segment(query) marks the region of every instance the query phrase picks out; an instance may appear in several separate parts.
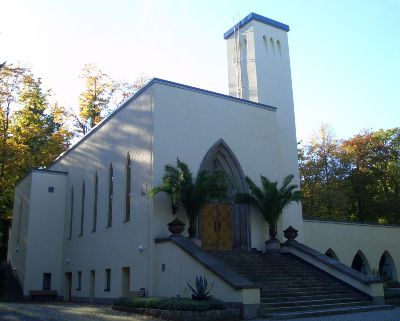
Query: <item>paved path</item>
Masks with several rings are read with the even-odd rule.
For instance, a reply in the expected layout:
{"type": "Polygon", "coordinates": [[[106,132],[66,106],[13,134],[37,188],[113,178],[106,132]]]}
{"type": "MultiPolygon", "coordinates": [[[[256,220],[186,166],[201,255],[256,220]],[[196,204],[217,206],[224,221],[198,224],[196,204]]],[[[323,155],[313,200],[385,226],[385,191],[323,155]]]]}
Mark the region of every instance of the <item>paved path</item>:
{"type": "MultiPolygon", "coordinates": [[[[0,320],[3,321],[161,321],[152,318],[139,316],[122,312],[112,311],[109,306],[95,305],[90,305],[63,303],[6,303],[0,302],[0,320]]],[[[344,315],[328,316],[311,318],[291,319],[285,321],[400,321],[400,306],[392,310],[388,310],[349,314],[344,315]]],[[[271,320],[260,319],[256,321],[273,321],[271,320]]]]}
{"type": "Polygon", "coordinates": [[[111,310],[109,306],[97,305],[87,305],[64,303],[8,303],[0,302],[0,321],[11,321],[160,321],[153,318],[143,317],[139,317],[135,315],[111,310]]]}
{"type": "MultiPolygon", "coordinates": [[[[348,314],[328,316],[324,316],[308,318],[289,319],[284,321],[400,321],[400,307],[389,310],[385,310],[368,312],[364,312],[348,314]]],[[[272,321],[274,320],[258,319],[256,321],[272,321]]]]}

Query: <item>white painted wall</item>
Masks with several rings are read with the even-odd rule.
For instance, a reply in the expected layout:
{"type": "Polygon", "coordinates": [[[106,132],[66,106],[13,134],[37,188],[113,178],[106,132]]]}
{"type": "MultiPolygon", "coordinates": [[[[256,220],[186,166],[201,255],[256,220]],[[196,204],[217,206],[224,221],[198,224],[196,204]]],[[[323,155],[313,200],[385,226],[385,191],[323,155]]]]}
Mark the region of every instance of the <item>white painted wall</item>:
{"type": "Polygon", "coordinates": [[[131,275],[130,291],[136,291],[143,287],[148,289],[149,275],[149,230],[151,222],[152,203],[144,194],[151,179],[152,147],[152,122],[153,90],[150,88],[111,117],[85,138],[73,149],[53,164],[52,169],[68,171],[67,202],[64,227],[64,255],[62,268],[63,272],[72,272],[72,297],[89,297],[89,282],[90,270],[95,270],[95,298],[113,298],[121,295],[121,267],[130,267],[131,275]],[[124,223],[125,217],[126,156],[129,151],[132,165],[131,174],[131,220],[124,223]],[[109,163],[113,164],[114,173],[113,214],[111,227],[106,227],[108,213],[109,163]],[[96,232],[92,232],[94,205],[94,179],[96,171],[98,175],[98,208],[96,232]],[[85,180],[86,196],[85,202],[83,235],[80,237],[81,193],[82,180],[85,180]],[[71,209],[71,188],[74,189],[72,238],[68,240],[71,209]],[[105,292],[105,269],[111,269],[111,291],[105,292]],[[82,271],[82,289],[77,291],[77,271],[82,271]],[[142,246],[147,250],[142,253],[137,249],[142,246]]]}
{"type": "Polygon", "coordinates": [[[201,264],[173,243],[169,242],[155,244],[155,251],[154,264],[155,270],[154,295],[164,297],[191,297],[191,292],[187,285],[187,281],[194,287],[196,276],[205,276],[210,286],[214,283],[211,294],[215,297],[226,302],[241,302],[242,298],[242,291],[233,288],[222,279],[201,264]],[[165,266],[165,272],[161,271],[163,263],[165,266]]]}
{"type": "Polygon", "coordinates": [[[22,180],[16,187],[14,195],[14,203],[12,224],[9,235],[8,246],[8,252],[7,259],[16,270],[16,272],[22,284],[25,282],[26,253],[28,240],[28,230],[30,214],[29,213],[30,207],[31,193],[32,175],[29,175],[22,180]]]}
{"type": "MultiPolygon", "coordinates": [[[[239,36],[241,49],[239,55],[240,66],[239,71],[240,77],[238,77],[237,53],[234,34],[227,38],[228,74],[230,95],[237,97],[239,92],[242,98],[277,107],[276,118],[276,128],[277,150],[275,155],[278,159],[279,165],[273,176],[269,176],[268,172],[260,172],[269,178],[281,182],[285,176],[291,174],[295,176],[294,183],[300,183],[297,159],[297,145],[293,97],[288,40],[287,32],[267,24],[252,20],[240,29],[239,36]],[[266,45],[264,39],[268,40],[266,45]],[[273,45],[271,45],[271,37],[273,45]],[[241,90],[237,90],[238,86],[241,90]]],[[[303,241],[303,227],[301,209],[300,205],[294,204],[285,210],[281,219],[278,223],[278,237],[282,238],[282,231],[290,225],[299,230],[299,240],[303,241]]]]}
{"type": "Polygon", "coordinates": [[[339,261],[351,267],[354,257],[360,249],[367,259],[371,269],[379,270],[379,262],[383,253],[387,250],[395,262],[397,273],[397,279],[399,278],[400,266],[400,226],[393,226],[366,224],[362,224],[346,222],[320,221],[314,220],[304,220],[305,239],[303,243],[324,254],[330,247],[338,257],[339,261]]]}
{"type": "Polygon", "coordinates": [[[8,259],[16,270],[23,285],[23,295],[29,295],[29,290],[41,290],[43,286],[43,273],[51,273],[51,289],[61,292],[61,267],[63,243],[62,237],[63,233],[66,186],[66,174],[35,170],[17,185],[15,195],[13,224],[10,232],[8,259]],[[54,193],[47,192],[49,186],[54,187],[54,193]],[[18,243],[18,229],[20,229],[20,235],[18,243]],[[22,212],[20,208],[22,199],[22,212]]]}
{"type": "MultiPolygon", "coordinates": [[[[154,164],[153,168],[154,186],[161,185],[165,164],[175,164],[177,157],[188,164],[192,171],[197,174],[201,162],[209,149],[221,138],[226,142],[236,156],[245,174],[258,183],[260,172],[273,179],[278,179],[279,161],[276,156],[277,150],[276,115],[274,111],[260,108],[246,104],[201,93],[173,87],[161,84],[156,84],[155,99],[154,128],[154,164]]],[[[155,225],[153,233],[154,237],[164,237],[169,235],[166,224],[175,217],[171,212],[168,197],[160,193],[155,199],[154,204],[155,225]]],[[[252,247],[264,248],[264,242],[267,238],[267,226],[259,213],[252,213],[251,221],[252,247]]],[[[183,221],[187,222],[184,212],[180,211],[177,216],[183,221]]]]}
{"type": "Polygon", "coordinates": [[[30,290],[41,290],[43,286],[43,273],[51,273],[51,290],[57,290],[61,295],[61,277],[62,273],[61,269],[63,242],[64,214],[66,190],[66,174],[41,171],[32,171],[32,176],[30,214],[26,261],[26,267],[24,287],[24,295],[28,295],[30,290]],[[48,187],[54,187],[54,193],[48,193],[48,187]]]}

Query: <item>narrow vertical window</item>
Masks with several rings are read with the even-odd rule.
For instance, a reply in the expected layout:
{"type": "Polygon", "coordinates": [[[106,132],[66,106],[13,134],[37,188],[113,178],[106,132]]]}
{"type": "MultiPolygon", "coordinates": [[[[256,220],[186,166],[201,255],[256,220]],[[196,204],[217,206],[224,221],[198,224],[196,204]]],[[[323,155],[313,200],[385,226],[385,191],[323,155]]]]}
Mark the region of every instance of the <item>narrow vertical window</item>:
{"type": "Polygon", "coordinates": [[[108,205],[108,212],[107,227],[111,227],[112,225],[112,216],[113,190],[113,168],[112,164],[110,164],[109,171],[109,186],[108,205]]]}
{"type": "Polygon", "coordinates": [[[125,222],[126,222],[130,221],[130,217],[131,199],[131,164],[130,155],[128,151],[127,155],[126,168],[126,182],[125,201],[125,222]]]}
{"type": "Polygon", "coordinates": [[[84,220],[85,202],[85,183],[83,179],[82,186],[81,204],[81,210],[80,227],[80,232],[79,236],[82,236],[83,234],[84,220]]]}
{"type": "Polygon", "coordinates": [[[72,237],[72,233],[73,217],[73,212],[74,198],[74,194],[73,187],[71,187],[71,191],[70,204],[70,214],[69,231],[69,237],[67,238],[71,239],[72,237]]]}
{"type": "Polygon", "coordinates": [[[21,197],[20,204],[19,213],[18,226],[17,239],[17,243],[21,242],[20,241],[21,224],[22,218],[23,202],[22,198],[21,197]]]}
{"type": "Polygon", "coordinates": [[[271,36],[270,41],[270,48],[272,48],[272,51],[275,56],[275,48],[273,39],[271,36]]]}
{"type": "Polygon", "coordinates": [[[265,52],[268,53],[268,41],[265,35],[263,37],[263,41],[265,52]]]}
{"type": "Polygon", "coordinates": [[[279,56],[282,56],[282,51],[281,44],[279,40],[277,40],[277,45],[279,56]]]}
{"type": "Polygon", "coordinates": [[[92,232],[94,232],[96,231],[97,221],[97,209],[98,191],[98,179],[97,170],[95,174],[94,185],[94,196],[93,217],[93,221],[92,232]]]}
{"type": "Polygon", "coordinates": [[[79,271],[77,273],[77,286],[76,290],[79,291],[81,290],[82,278],[82,273],[83,272],[79,271]]]}
{"type": "Polygon", "coordinates": [[[51,273],[43,273],[43,290],[51,290],[51,273]]]}
{"type": "Polygon", "coordinates": [[[105,269],[105,290],[103,291],[109,292],[111,287],[111,269],[105,269]]]}

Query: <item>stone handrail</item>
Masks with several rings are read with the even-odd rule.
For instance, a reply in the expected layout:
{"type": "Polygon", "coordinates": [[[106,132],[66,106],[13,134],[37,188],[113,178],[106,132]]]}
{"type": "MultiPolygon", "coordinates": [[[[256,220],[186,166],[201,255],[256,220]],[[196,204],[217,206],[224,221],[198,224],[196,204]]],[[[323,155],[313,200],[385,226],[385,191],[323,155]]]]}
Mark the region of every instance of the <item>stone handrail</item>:
{"type": "Polygon", "coordinates": [[[250,281],[244,277],[233,271],[212,255],[208,253],[200,247],[195,244],[190,240],[180,235],[172,235],[168,238],[155,239],[155,243],[168,242],[172,242],[175,244],[194,258],[225,281],[231,286],[236,289],[246,289],[259,288],[250,281]]]}

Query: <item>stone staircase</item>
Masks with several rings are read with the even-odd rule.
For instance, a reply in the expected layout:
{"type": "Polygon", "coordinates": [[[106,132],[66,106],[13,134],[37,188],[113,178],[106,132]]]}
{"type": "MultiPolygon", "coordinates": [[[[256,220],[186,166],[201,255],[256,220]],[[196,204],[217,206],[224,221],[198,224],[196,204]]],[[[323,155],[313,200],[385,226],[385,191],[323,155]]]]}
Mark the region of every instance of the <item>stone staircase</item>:
{"type": "Polygon", "coordinates": [[[227,251],[209,251],[230,268],[260,287],[261,291],[261,304],[258,316],[279,319],[356,312],[392,308],[386,305],[373,305],[372,301],[368,296],[349,286],[291,254],[273,254],[267,255],[259,252],[227,251]]]}
{"type": "Polygon", "coordinates": [[[23,300],[22,288],[18,279],[12,270],[11,266],[4,261],[0,265],[0,301],[18,301],[23,300]]]}

